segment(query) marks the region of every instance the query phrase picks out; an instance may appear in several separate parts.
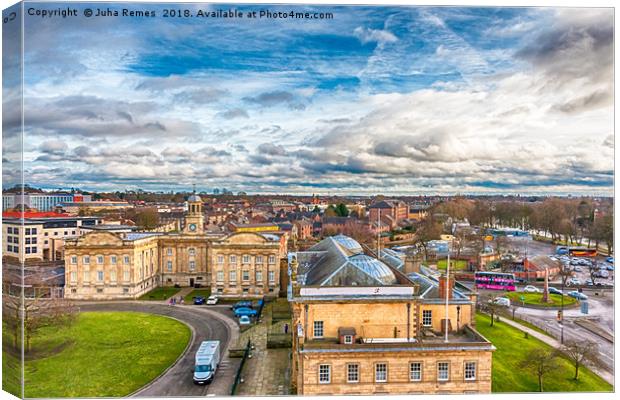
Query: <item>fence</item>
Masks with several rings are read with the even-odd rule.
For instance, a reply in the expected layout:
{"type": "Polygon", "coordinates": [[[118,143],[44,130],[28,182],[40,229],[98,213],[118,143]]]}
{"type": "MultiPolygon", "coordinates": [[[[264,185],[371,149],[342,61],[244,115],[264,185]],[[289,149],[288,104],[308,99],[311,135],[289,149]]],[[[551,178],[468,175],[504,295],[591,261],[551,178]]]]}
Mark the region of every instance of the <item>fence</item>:
{"type": "Polygon", "coordinates": [[[231,395],[235,395],[235,394],[237,387],[241,380],[242,373],[243,367],[249,355],[251,347],[251,342],[249,339],[248,341],[244,351],[243,356],[236,375],[235,378],[234,382],[231,389],[231,395]]]}

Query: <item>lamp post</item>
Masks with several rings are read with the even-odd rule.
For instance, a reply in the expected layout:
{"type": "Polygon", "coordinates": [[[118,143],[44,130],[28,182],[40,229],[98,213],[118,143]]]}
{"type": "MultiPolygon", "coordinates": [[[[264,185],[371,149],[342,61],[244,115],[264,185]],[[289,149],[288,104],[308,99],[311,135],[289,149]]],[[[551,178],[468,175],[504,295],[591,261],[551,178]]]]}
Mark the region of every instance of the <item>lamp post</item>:
{"type": "Polygon", "coordinates": [[[559,320],[561,332],[561,336],[560,341],[562,345],[563,343],[563,319],[564,297],[564,287],[566,276],[565,265],[563,262],[561,265],[562,272],[561,275],[561,284],[562,282],[561,289],[561,305],[560,316],[559,320]]]}
{"type": "Polygon", "coordinates": [[[450,249],[448,246],[448,252],[446,269],[445,290],[445,335],[444,342],[448,344],[449,338],[448,340],[449,318],[449,300],[450,284],[449,280],[450,266],[450,249]]]}

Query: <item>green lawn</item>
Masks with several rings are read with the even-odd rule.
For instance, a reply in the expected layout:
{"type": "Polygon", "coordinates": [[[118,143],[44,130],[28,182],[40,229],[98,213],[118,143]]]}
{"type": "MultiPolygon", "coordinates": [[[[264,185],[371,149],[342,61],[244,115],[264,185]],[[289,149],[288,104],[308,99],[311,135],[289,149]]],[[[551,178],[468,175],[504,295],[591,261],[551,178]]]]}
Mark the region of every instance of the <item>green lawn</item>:
{"type": "Polygon", "coordinates": [[[168,287],[158,287],[148,292],[143,295],[139,297],[139,300],[164,300],[174,295],[179,292],[182,288],[168,287]]]}
{"type": "MultiPolygon", "coordinates": [[[[544,343],[532,337],[525,339],[523,332],[501,322],[495,322],[494,326],[490,327],[490,316],[482,314],[476,314],[476,329],[491,342],[498,349],[493,353],[492,382],[492,392],[538,392],[537,376],[533,372],[525,371],[520,365],[529,353],[540,351],[550,347],[544,343]]],[[[544,392],[591,392],[612,391],[613,387],[605,381],[586,368],[580,367],[580,380],[573,380],[574,372],[574,366],[566,359],[560,358],[557,368],[544,377],[544,392]]]]}
{"type": "MultiPolygon", "coordinates": [[[[467,262],[466,260],[462,260],[458,259],[460,260],[451,260],[450,265],[450,270],[453,271],[457,271],[466,270],[467,268],[467,262]]],[[[440,270],[446,270],[447,263],[447,259],[442,259],[437,262],[437,268],[440,270]]]]}
{"type": "MultiPolygon", "coordinates": [[[[66,329],[46,328],[41,330],[33,340],[32,345],[33,352],[40,351],[62,344],[56,351],[36,359],[25,361],[25,397],[121,397],[129,394],[148,383],[174,362],[185,348],[191,336],[189,328],[180,322],[166,317],[134,312],[87,312],[79,315],[76,323],[66,329]]],[[[3,359],[11,358],[5,353],[3,359]]]]}
{"type": "Polygon", "coordinates": [[[575,298],[567,296],[563,296],[556,294],[549,294],[550,303],[542,303],[542,293],[530,293],[516,292],[512,292],[505,295],[505,297],[508,297],[514,305],[522,305],[521,298],[523,295],[525,304],[548,307],[558,307],[561,305],[561,301],[562,297],[564,297],[564,306],[569,306],[574,304],[578,301],[575,298]]]}
{"type": "Polygon", "coordinates": [[[195,289],[187,295],[184,298],[184,302],[187,304],[192,304],[193,302],[193,297],[197,296],[201,296],[207,298],[209,297],[211,293],[211,289],[209,288],[203,288],[199,289],[195,289]]]}

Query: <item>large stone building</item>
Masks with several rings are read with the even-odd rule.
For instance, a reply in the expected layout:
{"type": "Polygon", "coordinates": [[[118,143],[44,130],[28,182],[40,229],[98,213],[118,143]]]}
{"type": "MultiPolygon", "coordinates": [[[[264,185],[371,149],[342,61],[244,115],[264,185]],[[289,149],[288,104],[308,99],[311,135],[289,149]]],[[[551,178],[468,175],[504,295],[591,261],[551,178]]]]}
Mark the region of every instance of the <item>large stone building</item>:
{"type": "Polygon", "coordinates": [[[383,253],[380,260],[365,254],[359,243],[348,237],[339,235],[325,239],[305,252],[289,253],[289,266],[291,277],[288,294],[293,314],[293,352],[292,379],[299,395],[340,394],[487,393],[491,391],[492,344],[474,329],[475,294],[443,277],[436,277],[423,267],[404,257],[400,258],[393,253],[383,253]],[[444,334],[446,330],[446,294],[448,299],[448,335],[446,340],[444,334]]]}
{"type": "Polygon", "coordinates": [[[205,232],[201,198],[193,194],[188,201],[188,211],[185,217],[184,228],[182,232],[151,232],[119,233],[96,231],[69,241],[65,244],[65,268],[66,280],[65,297],[85,299],[135,298],[158,286],[169,286],[173,285],[210,287],[214,293],[224,296],[276,296],[280,289],[280,259],[285,257],[287,244],[285,236],[273,234],[246,232],[228,234],[205,232]]]}

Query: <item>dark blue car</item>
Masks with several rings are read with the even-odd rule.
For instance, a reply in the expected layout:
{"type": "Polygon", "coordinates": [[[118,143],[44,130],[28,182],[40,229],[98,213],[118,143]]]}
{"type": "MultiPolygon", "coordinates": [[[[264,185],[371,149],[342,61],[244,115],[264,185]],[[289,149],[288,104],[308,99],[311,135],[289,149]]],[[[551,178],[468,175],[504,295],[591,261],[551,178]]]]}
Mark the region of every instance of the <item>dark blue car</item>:
{"type": "Polygon", "coordinates": [[[254,317],[257,315],[258,311],[250,308],[245,307],[241,307],[236,309],[235,308],[234,313],[235,317],[239,317],[244,316],[254,317]]]}
{"type": "Polygon", "coordinates": [[[193,297],[193,304],[196,305],[201,305],[205,304],[206,300],[205,297],[201,296],[195,296],[197,297],[193,297]]]}

